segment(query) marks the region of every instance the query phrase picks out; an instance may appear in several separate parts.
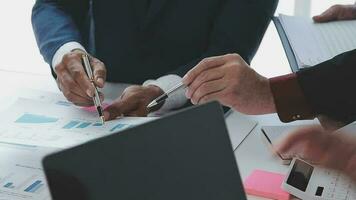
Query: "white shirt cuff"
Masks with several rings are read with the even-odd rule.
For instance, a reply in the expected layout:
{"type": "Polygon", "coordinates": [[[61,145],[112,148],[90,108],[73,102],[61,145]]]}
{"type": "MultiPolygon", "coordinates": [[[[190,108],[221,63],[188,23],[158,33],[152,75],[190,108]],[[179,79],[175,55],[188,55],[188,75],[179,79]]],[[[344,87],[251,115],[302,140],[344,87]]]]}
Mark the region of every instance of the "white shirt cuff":
{"type": "Polygon", "coordinates": [[[52,61],[52,67],[55,72],[55,68],[62,60],[64,55],[71,52],[72,50],[76,49],[80,49],[86,52],[85,48],[79,43],[74,41],[66,43],[59,48],[54,55],[52,61]]]}
{"type": "MultiPolygon", "coordinates": [[[[185,93],[186,89],[182,88],[175,92],[165,101],[164,105],[160,108],[158,112],[164,112],[181,107],[187,102],[187,97],[186,99],[185,93]]],[[[158,87],[165,91],[165,92],[173,87],[182,81],[182,79],[180,76],[171,74],[171,75],[162,76],[156,80],[148,80],[143,83],[143,86],[153,85],[158,87]]]]}

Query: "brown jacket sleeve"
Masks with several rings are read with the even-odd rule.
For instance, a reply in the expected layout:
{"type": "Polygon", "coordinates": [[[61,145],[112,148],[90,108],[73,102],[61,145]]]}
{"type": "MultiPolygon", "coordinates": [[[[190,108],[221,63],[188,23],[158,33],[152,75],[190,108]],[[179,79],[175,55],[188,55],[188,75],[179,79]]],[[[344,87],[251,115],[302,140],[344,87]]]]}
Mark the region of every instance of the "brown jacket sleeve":
{"type": "Polygon", "coordinates": [[[326,116],[335,121],[341,121],[339,122],[349,123],[356,120],[356,65],[356,49],[339,55],[329,60],[312,67],[297,72],[297,79],[307,101],[313,109],[314,112],[320,115],[326,116]]]}
{"type": "Polygon", "coordinates": [[[324,116],[335,121],[350,123],[356,119],[356,94],[355,90],[356,84],[356,49],[339,55],[334,58],[319,64],[313,67],[301,70],[294,74],[290,74],[270,79],[270,85],[274,98],[277,111],[281,121],[288,122],[299,119],[310,119],[319,116],[324,116]]]}
{"type": "Polygon", "coordinates": [[[306,119],[310,119],[315,118],[315,114],[313,113],[312,109],[304,96],[303,92],[299,85],[296,74],[290,74],[281,76],[270,79],[270,85],[274,98],[274,100],[279,117],[282,122],[290,122],[295,120],[306,119]]]}

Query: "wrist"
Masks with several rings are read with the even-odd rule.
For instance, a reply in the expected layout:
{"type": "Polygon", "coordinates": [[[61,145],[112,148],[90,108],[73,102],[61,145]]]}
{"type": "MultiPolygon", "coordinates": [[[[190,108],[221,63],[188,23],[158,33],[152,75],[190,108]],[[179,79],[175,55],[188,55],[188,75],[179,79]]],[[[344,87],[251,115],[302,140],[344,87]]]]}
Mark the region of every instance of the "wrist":
{"type": "Polygon", "coordinates": [[[85,48],[79,43],[74,41],[63,44],[58,50],[57,50],[53,56],[51,64],[54,71],[55,71],[55,67],[60,63],[61,63],[63,58],[65,54],[72,52],[73,49],[80,49],[84,51],[85,53],[85,48]]]}
{"type": "Polygon", "coordinates": [[[265,87],[266,99],[266,109],[267,113],[276,113],[277,111],[275,103],[274,96],[272,92],[269,79],[265,78],[264,79],[263,81],[266,83],[264,83],[265,87]]]}
{"type": "Polygon", "coordinates": [[[86,51],[82,49],[78,48],[76,48],[72,50],[70,51],[76,53],[86,54],[86,51]]]}
{"type": "Polygon", "coordinates": [[[347,159],[345,163],[346,163],[343,171],[354,180],[356,180],[356,145],[352,145],[351,143],[350,148],[350,155],[347,159]]]}

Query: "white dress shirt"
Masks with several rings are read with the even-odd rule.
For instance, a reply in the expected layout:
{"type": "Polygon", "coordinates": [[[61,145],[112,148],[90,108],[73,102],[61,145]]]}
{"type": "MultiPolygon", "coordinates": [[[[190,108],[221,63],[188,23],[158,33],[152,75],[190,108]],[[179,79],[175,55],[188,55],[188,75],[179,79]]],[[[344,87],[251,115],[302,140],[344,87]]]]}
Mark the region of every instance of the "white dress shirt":
{"type": "MultiPolygon", "coordinates": [[[[166,75],[159,78],[155,80],[148,80],[143,83],[143,86],[153,85],[158,87],[162,89],[163,91],[167,91],[168,90],[180,82],[183,78],[179,76],[174,74],[169,74],[171,75],[166,75]]],[[[178,108],[182,106],[187,102],[187,98],[185,96],[185,89],[181,89],[177,91],[169,98],[168,98],[158,112],[166,112],[170,110],[178,108]]],[[[56,52],[52,60],[52,66],[55,72],[55,67],[61,62],[64,55],[70,52],[75,49],[80,49],[86,52],[85,48],[79,43],[74,41],[65,44],[60,47],[56,52]]]]}

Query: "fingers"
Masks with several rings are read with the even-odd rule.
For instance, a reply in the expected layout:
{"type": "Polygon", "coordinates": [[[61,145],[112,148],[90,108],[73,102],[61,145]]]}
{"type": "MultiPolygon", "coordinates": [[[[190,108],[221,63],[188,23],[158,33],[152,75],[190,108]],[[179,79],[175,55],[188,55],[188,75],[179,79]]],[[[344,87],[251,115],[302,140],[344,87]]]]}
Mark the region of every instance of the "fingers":
{"type": "Polygon", "coordinates": [[[147,116],[148,112],[147,105],[154,99],[163,93],[162,89],[156,86],[141,86],[135,85],[137,86],[131,86],[125,89],[122,95],[111,105],[105,109],[104,114],[105,119],[108,120],[114,119],[119,116],[147,116]]]}
{"type": "Polygon", "coordinates": [[[337,16],[337,13],[335,12],[335,8],[332,7],[330,8],[324,12],[319,15],[313,17],[313,19],[314,21],[319,23],[331,21],[335,20],[337,16]]]}
{"type": "Polygon", "coordinates": [[[295,153],[295,149],[299,149],[297,148],[303,143],[311,141],[315,135],[319,134],[324,131],[323,130],[320,126],[308,126],[310,127],[305,127],[297,130],[289,134],[285,137],[281,139],[281,141],[277,143],[274,147],[277,152],[281,154],[286,156],[288,155],[292,157],[293,157],[295,153]]]}
{"type": "Polygon", "coordinates": [[[94,91],[95,89],[89,79],[82,65],[82,64],[81,60],[73,59],[71,59],[66,63],[68,67],[68,70],[74,80],[79,86],[89,97],[93,97],[94,95],[94,91]]]}
{"type": "Polygon", "coordinates": [[[127,113],[131,110],[135,110],[136,105],[131,102],[127,99],[121,99],[117,101],[116,101],[105,109],[104,112],[105,121],[106,120],[112,120],[118,117],[122,116],[126,113],[127,113]]]}
{"type": "Polygon", "coordinates": [[[220,79],[224,76],[224,69],[220,68],[222,67],[216,67],[218,68],[213,68],[202,72],[199,76],[198,75],[192,83],[191,81],[191,83],[187,89],[186,96],[188,98],[192,98],[193,95],[200,86],[205,83],[211,81],[215,80],[220,79]]]}
{"type": "Polygon", "coordinates": [[[98,87],[103,88],[105,83],[106,77],[106,69],[104,63],[97,59],[93,57],[90,57],[92,68],[93,68],[94,80],[95,83],[98,87]]]}
{"type": "Polygon", "coordinates": [[[329,132],[324,130],[321,126],[310,126],[312,127],[307,127],[296,130],[285,138],[280,143],[276,145],[276,151],[284,157],[289,158],[298,157],[303,159],[313,164],[319,164],[330,167],[336,168],[341,165],[329,164],[335,162],[335,152],[339,149],[338,145],[334,142],[338,143],[336,138],[333,138],[333,134],[329,132]]]}
{"type": "MultiPolygon", "coordinates": [[[[77,105],[84,106],[88,106],[93,104],[92,99],[95,93],[95,88],[93,84],[89,78],[82,63],[82,56],[85,52],[78,50],[73,51],[64,55],[62,61],[55,67],[55,71],[57,75],[57,78],[60,88],[67,99],[77,105]]],[[[103,87],[106,77],[106,72],[104,64],[96,58],[90,57],[94,75],[95,77],[94,84],[99,87],[103,87]]],[[[103,100],[103,95],[101,94],[99,99],[103,100]]]]}
{"type": "Polygon", "coordinates": [[[200,85],[200,87],[192,94],[191,101],[194,104],[202,103],[201,100],[204,99],[203,101],[205,102],[211,100],[211,97],[213,97],[217,98],[217,96],[213,94],[220,92],[226,88],[226,86],[223,80],[222,79],[218,79],[220,80],[217,80],[206,82],[200,85]]]}
{"type": "Polygon", "coordinates": [[[93,104],[93,102],[91,98],[83,91],[73,79],[67,70],[57,70],[57,78],[59,86],[64,95],[67,99],[68,100],[76,105],[81,106],[88,106],[93,104]]]}
{"type": "Polygon", "coordinates": [[[204,59],[200,62],[184,76],[182,82],[186,85],[190,85],[196,78],[198,76],[204,71],[211,68],[223,65],[226,61],[226,55],[222,56],[219,56],[207,58],[204,59]]]}
{"type": "Polygon", "coordinates": [[[114,119],[123,114],[123,111],[120,109],[124,106],[123,105],[121,102],[117,102],[115,103],[114,103],[107,107],[104,111],[104,116],[106,121],[114,119]]]}
{"type": "MultiPolygon", "coordinates": [[[[350,160],[356,159],[355,154],[355,147],[356,139],[355,141],[347,135],[342,133],[334,133],[324,130],[319,126],[313,126],[311,127],[306,127],[295,131],[282,140],[279,144],[275,145],[275,150],[284,157],[287,155],[288,158],[298,157],[308,162],[337,170],[341,170],[345,172],[351,176],[356,175],[354,172],[354,167],[350,172],[350,160]]],[[[356,166],[356,163],[352,163],[351,166],[352,167],[356,166]]]]}
{"type": "Polygon", "coordinates": [[[213,101],[219,101],[221,104],[226,105],[222,100],[223,96],[224,94],[225,96],[224,89],[222,89],[222,90],[211,93],[206,95],[201,98],[200,99],[198,103],[198,104],[202,104],[213,101]]]}
{"type": "Polygon", "coordinates": [[[316,22],[320,23],[332,21],[338,19],[338,15],[340,14],[341,9],[340,5],[334,5],[325,11],[321,14],[313,17],[313,20],[316,22]]]}
{"type": "MultiPolygon", "coordinates": [[[[82,65],[81,57],[81,53],[73,52],[72,52],[65,55],[64,56],[60,65],[63,66],[64,70],[67,70],[77,85],[90,97],[94,96],[94,88],[86,74],[82,65]]],[[[61,76],[60,70],[57,70],[57,76],[61,76]]],[[[58,68],[57,66],[56,69],[58,68]]]]}

